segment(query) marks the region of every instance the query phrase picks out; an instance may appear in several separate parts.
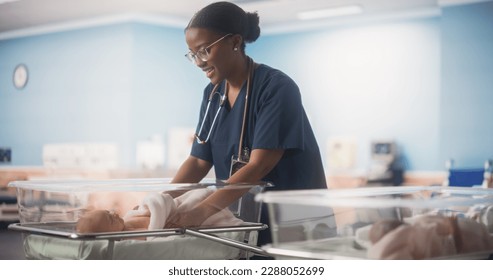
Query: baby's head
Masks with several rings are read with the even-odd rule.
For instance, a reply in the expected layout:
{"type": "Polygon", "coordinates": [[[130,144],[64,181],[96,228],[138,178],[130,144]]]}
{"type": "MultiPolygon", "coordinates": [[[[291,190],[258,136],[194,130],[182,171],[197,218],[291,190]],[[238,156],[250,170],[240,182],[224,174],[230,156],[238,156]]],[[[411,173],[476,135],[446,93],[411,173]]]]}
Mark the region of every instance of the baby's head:
{"type": "Polygon", "coordinates": [[[84,214],[77,222],[76,227],[76,231],[80,233],[87,233],[110,232],[121,231],[125,228],[123,219],[116,213],[111,213],[106,210],[92,210],[84,214]]]}

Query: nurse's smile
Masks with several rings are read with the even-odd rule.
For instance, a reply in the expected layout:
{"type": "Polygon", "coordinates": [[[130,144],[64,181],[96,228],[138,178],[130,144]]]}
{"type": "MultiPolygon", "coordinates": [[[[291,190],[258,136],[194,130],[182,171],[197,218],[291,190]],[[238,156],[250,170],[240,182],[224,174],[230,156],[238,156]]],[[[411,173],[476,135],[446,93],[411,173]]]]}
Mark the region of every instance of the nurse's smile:
{"type": "Polygon", "coordinates": [[[201,69],[205,72],[206,72],[206,76],[210,79],[213,76],[214,72],[214,68],[212,67],[209,67],[201,69]]]}

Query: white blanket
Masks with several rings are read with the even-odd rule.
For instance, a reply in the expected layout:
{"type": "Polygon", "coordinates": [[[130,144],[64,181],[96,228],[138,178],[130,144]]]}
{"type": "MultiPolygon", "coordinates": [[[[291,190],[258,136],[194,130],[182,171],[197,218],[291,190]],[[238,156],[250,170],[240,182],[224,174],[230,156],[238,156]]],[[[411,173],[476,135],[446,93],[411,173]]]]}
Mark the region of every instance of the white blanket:
{"type": "MultiPolygon", "coordinates": [[[[163,229],[168,218],[179,213],[185,212],[190,210],[201,202],[214,192],[214,190],[208,189],[199,189],[189,191],[178,197],[173,199],[168,193],[153,193],[146,196],[136,210],[131,210],[124,216],[124,220],[128,219],[135,216],[150,215],[150,223],[148,229],[150,230],[163,229]]],[[[235,217],[229,209],[224,209],[211,216],[202,223],[202,226],[233,226],[243,224],[242,220],[235,217]]]]}

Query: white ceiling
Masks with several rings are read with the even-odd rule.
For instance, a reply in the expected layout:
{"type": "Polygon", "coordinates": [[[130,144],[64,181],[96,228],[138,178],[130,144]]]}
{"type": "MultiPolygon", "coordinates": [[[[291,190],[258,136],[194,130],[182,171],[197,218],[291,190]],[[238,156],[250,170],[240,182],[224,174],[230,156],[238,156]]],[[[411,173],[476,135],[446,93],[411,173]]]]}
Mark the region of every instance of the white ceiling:
{"type": "MultiPolygon", "coordinates": [[[[115,21],[134,20],[151,21],[172,26],[184,27],[193,14],[202,7],[214,1],[208,0],[0,0],[0,13],[0,34],[0,38],[10,37],[15,37],[15,34],[21,34],[27,30],[44,29],[53,29],[73,24],[85,25],[115,21]]],[[[346,19],[376,18],[386,16],[394,16],[414,14],[439,13],[440,6],[472,3],[490,0],[237,0],[230,2],[235,2],[248,11],[259,11],[262,29],[271,31],[292,30],[304,26],[319,25],[323,22],[328,23],[336,19],[322,20],[315,20],[311,22],[302,22],[296,18],[297,12],[302,11],[355,4],[362,6],[364,10],[363,15],[346,17],[346,19]]]]}

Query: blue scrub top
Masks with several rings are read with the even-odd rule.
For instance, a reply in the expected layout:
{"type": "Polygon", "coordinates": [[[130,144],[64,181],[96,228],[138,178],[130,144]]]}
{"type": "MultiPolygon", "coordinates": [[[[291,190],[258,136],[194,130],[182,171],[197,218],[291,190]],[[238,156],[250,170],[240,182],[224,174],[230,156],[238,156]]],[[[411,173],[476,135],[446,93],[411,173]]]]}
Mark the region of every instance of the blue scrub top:
{"type": "MultiPolygon", "coordinates": [[[[282,72],[262,64],[255,69],[249,99],[246,128],[243,145],[251,149],[285,149],[284,155],[275,167],[263,180],[273,183],[275,187],[268,190],[281,190],[326,188],[326,181],[319,148],[303,107],[299,88],[293,80],[282,72]]],[[[246,83],[239,94],[232,108],[225,102],[212,129],[209,141],[204,144],[198,144],[195,140],[192,148],[191,155],[212,163],[215,169],[216,178],[223,180],[228,179],[229,175],[232,155],[237,156],[245,103],[246,83]]],[[[219,95],[215,94],[209,109],[200,138],[205,140],[219,106],[219,95]]],[[[208,101],[213,85],[209,84],[205,89],[202,103],[199,123],[196,131],[198,131],[204,117],[208,101]]],[[[223,96],[225,83],[224,82],[216,90],[223,96]]]]}

